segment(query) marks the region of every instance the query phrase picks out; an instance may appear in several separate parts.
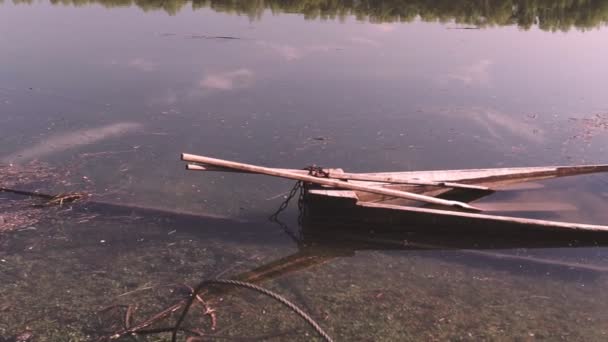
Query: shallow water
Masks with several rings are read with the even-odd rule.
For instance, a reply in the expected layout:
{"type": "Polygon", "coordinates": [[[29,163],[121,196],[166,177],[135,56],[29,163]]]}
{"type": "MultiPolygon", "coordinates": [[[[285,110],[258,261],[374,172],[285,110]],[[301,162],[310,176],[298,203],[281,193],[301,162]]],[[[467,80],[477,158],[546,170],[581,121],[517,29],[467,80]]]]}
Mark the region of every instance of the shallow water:
{"type": "MultiPolygon", "coordinates": [[[[606,43],[608,15],[604,1],[544,4],[515,1],[467,2],[349,2],[263,1],[150,2],[3,2],[0,6],[0,161],[25,168],[31,161],[59,168],[62,182],[33,185],[43,192],[87,191],[98,200],[205,214],[208,218],[185,218],[161,212],[108,209],[93,211],[59,209],[37,217],[41,222],[1,236],[0,337],[12,336],[30,328],[39,341],[82,340],[95,334],[95,311],[125,298],[116,296],[148,284],[189,283],[218,275],[234,276],[296,253],[306,253],[325,262],[261,282],[301,304],[338,340],[435,340],[558,339],[587,341],[606,339],[606,278],[602,272],[498,258],[439,245],[431,249],[402,248],[407,236],[387,237],[389,247],[323,239],[297,244],[278,226],[264,220],[280,203],[292,183],[253,175],[186,173],[177,158],[182,151],[277,167],[302,167],[315,164],[354,172],[591,163],[605,163],[608,121],[606,43]]],[[[537,214],[541,217],[595,223],[608,223],[605,205],[608,188],[605,175],[598,175],[543,182],[544,188],[493,195],[487,200],[549,202],[573,205],[576,210],[537,214]]],[[[252,336],[288,331],[281,339],[310,339],[313,335],[301,322],[267,300],[236,295],[218,308],[218,327],[223,335],[252,336]],[[271,309],[260,315],[261,305],[271,309]]],[[[605,247],[520,248],[516,245],[499,253],[550,258],[599,267],[607,266],[605,247]]],[[[293,208],[284,218],[296,232],[293,208]]]]}

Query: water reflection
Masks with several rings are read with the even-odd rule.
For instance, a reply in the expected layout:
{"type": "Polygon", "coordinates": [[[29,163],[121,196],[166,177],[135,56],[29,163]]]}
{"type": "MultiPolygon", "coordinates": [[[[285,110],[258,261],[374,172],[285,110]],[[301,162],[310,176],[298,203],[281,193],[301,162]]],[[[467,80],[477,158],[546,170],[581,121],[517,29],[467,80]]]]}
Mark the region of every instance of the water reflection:
{"type": "Polygon", "coordinates": [[[494,63],[490,60],[486,59],[482,59],[468,66],[460,67],[453,72],[446,75],[446,81],[454,80],[459,82],[467,86],[471,85],[486,86],[490,85],[491,81],[490,76],[490,70],[489,70],[494,63]]]}
{"type": "MultiPolygon", "coordinates": [[[[527,142],[540,143],[544,142],[544,135],[540,127],[539,127],[526,116],[503,113],[493,108],[475,107],[463,108],[454,107],[450,108],[440,108],[434,111],[429,107],[428,112],[432,112],[437,114],[446,120],[456,120],[465,121],[480,129],[488,136],[482,139],[489,143],[494,143],[497,141],[513,141],[516,139],[525,139],[527,142]]],[[[510,149],[511,145],[502,147],[510,149]]]]}
{"type": "Polygon", "coordinates": [[[66,132],[49,137],[34,145],[26,148],[0,159],[0,162],[7,163],[21,163],[74,149],[81,146],[90,145],[106,139],[119,137],[136,131],[142,128],[141,124],[130,122],[121,122],[89,129],[66,132]]]}
{"type": "MultiPolygon", "coordinates": [[[[589,292],[603,293],[605,267],[602,247],[583,249],[557,249],[577,242],[548,235],[535,241],[516,236],[510,241],[488,237],[474,240],[435,235],[431,233],[391,232],[377,229],[371,234],[368,227],[352,227],[304,225],[300,239],[294,245],[280,228],[263,222],[240,222],[229,219],[167,212],[151,209],[91,203],[75,207],[52,227],[18,232],[9,236],[0,236],[0,273],[5,281],[0,286],[4,300],[0,323],[11,329],[1,333],[9,337],[27,326],[39,340],[66,340],[68,335],[82,341],[101,332],[90,327],[97,321],[96,311],[113,304],[139,300],[138,318],[159,310],[153,304],[168,295],[165,291],[154,298],[125,295],[155,286],[178,283],[193,284],[218,275],[257,283],[296,298],[318,317],[331,334],[348,341],[363,336],[395,340],[425,340],[429,333],[443,334],[444,339],[454,339],[463,333],[518,337],[522,328],[534,332],[542,331],[550,336],[586,336],[589,325],[574,325],[569,322],[595,315],[594,327],[601,327],[606,317],[600,314],[607,300],[604,295],[589,296],[589,292]],[[512,315],[513,309],[523,316],[543,315],[543,323],[535,322],[504,325],[501,332],[492,332],[492,325],[512,315]],[[462,314],[473,307],[491,316],[480,322],[480,314],[462,314]],[[94,213],[100,215],[83,224],[79,218],[82,213],[87,217],[94,213]],[[546,313],[566,309],[568,316],[546,313]],[[433,326],[437,320],[446,320],[441,327],[433,326]],[[401,323],[405,318],[410,324],[406,330],[401,323]],[[537,310],[539,301],[545,304],[544,310],[537,310]],[[358,328],[359,323],[368,327],[366,332],[358,328]],[[488,250],[468,250],[469,246],[488,250]]],[[[248,337],[269,332],[263,320],[280,318],[288,327],[297,326],[297,319],[269,309],[262,315],[249,309],[255,303],[265,309],[258,299],[225,297],[224,302],[212,302],[219,310],[218,327],[225,334],[248,337]]],[[[591,240],[579,240],[578,245],[587,245],[591,240]]],[[[595,241],[600,246],[605,246],[605,239],[595,241]]]]}
{"type": "MultiPolygon", "coordinates": [[[[577,28],[584,30],[605,23],[605,1],[439,1],[314,1],[197,1],[192,12],[187,2],[137,2],[69,1],[53,7],[47,2],[32,2],[32,6],[14,6],[7,0],[0,11],[2,52],[0,56],[0,157],[24,155],[60,166],[75,158],[79,178],[85,175],[108,200],[251,219],[272,213],[291,184],[255,176],[186,174],[176,159],[183,150],[278,167],[301,167],[313,164],[361,172],[577,163],[606,161],[606,63],[605,30],[559,34],[513,28],[473,30],[498,25],[538,26],[546,30],[577,28]],[[110,11],[92,4],[130,6],[179,13],[176,17],[121,7],[110,11]],[[309,18],[347,18],[343,22],[302,20],[300,13],[309,18]],[[216,12],[246,14],[258,22],[216,12]],[[351,14],[375,24],[356,23],[351,14]],[[406,25],[389,21],[414,21],[406,25]]],[[[217,218],[179,218],[152,212],[107,210],[95,218],[52,216],[51,222],[28,223],[28,229],[0,237],[0,314],[0,334],[7,337],[26,325],[55,341],[85,339],[82,325],[95,310],[110,303],[113,297],[145,285],[181,281],[192,285],[205,277],[242,275],[296,254],[327,262],[268,279],[269,284],[289,294],[298,292],[339,340],[431,340],[498,339],[497,335],[525,339],[534,334],[551,339],[600,340],[607,331],[605,277],[572,266],[552,267],[521,258],[556,259],[573,264],[606,265],[605,247],[569,248],[568,240],[532,249],[534,241],[499,244],[486,239],[447,239],[431,235],[331,231],[335,236],[307,228],[296,245],[279,228],[258,220],[246,223],[217,218]],[[518,256],[499,260],[486,254],[496,252],[518,256]],[[492,250],[458,252],[483,245],[492,250]]],[[[577,179],[555,192],[527,193],[502,201],[539,202],[554,198],[580,208],[558,219],[606,224],[606,177],[599,176],[588,181],[577,179]]],[[[254,319],[242,321],[236,335],[249,328],[251,337],[263,326],[254,319]]]]}
{"type": "Polygon", "coordinates": [[[235,70],[216,73],[211,73],[205,76],[200,82],[200,86],[204,89],[227,91],[240,88],[246,88],[252,85],[254,78],[254,72],[245,68],[241,68],[235,70]]]}
{"type": "MultiPolygon", "coordinates": [[[[155,0],[50,0],[54,4],[81,6],[91,4],[101,4],[107,7],[137,6],[146,11],[161,9],[172,15],[189,5],[194,9],[209,8],[219,12],[247,15],[252,19],[259,19],[267,9],[276,13],[301,13],[308,19],[344,19],[348,16],[355,16],[359,19],[377,23],[392,22],[409,22],[419,18],[425,21],[436,22],[453,21],[458,24],[474,25],[463,29],[468,29],[501,25],[515,25],[527,29],[535,25],[544,30],[567,30],[571,28],[588,29],[605,24],[608,20],[608,1],[603,0],[597,1],[587,0],[583,1],[515,0],[445,0],[439,1],[417,0],[412,1],[392,0],[367,0],[363,1],[345,0],[298,0],[294,1],[278,0],[196,0],[192,1],[182,0],[159,1],[155,0]]],[[[33,0],[13,0],[14,3],[33,3],[33,0]]],[[[381,27],[390,29],[389,25],[381,27]]]]}
{"type": "Polygon", "coordinates": [[[256,43],[259,46],[265,48],[274,53],[275,53],[283,59],[287,61],[293,61],[298,60],[310,54],[317,52],[328,52],[333,50],[336,51],[343,49],[339,46],[321,45],[316,45],[304,46],[298,47],[287,44],[281,44],[265,41],[260,41],[256,43]]]}

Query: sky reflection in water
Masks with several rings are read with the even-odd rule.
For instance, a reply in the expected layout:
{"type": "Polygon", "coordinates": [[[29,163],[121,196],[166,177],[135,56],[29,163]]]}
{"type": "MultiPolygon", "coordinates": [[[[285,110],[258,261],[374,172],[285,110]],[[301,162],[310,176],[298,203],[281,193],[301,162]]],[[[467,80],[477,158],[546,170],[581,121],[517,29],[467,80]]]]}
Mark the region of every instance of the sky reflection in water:
{"type": "MultiPolygon", "coordinates": [[[[182,3],[168,3],[163,12],[150,2],[128,7],[112,7],[110,2],[93,2],[81,7],[38,2],[28,5],[5,1],[0,8],[0,159],[23,164],[35,158],[57,165],[79,164],[79,172],[91,179],[99,193],[107,193],[107,199],[245,218],[262,218],[274,210],[291,183],[247,175],[187,174],[177,160],[181,151],[279,167],[301,167],[314,164],[356,171],[371,171],[590,163],[605,162],[608,73],[605,18],[591,3],[568,12],[569,18],[547,15],[539,27],[527,24],[525,15],[498,16],[501,2],[492,2],[490,23],[479,22],[480,15],[461,15],[420,1],[426,21],[402,15],[379,17],[373,6],[344,9],[372,20],[358,20],[347,14],[336,20],[315,19],[340,14],[315,10],[294,10],[278,1],[272,12],[263,6],[247,8],[223,6],[223,2],[195,3],[195,10],[182,3]],[[482,29],[454,29],[479,24],[482,29]],[[592,12],[589,24],[579,19],[592,12]],[[444,15],[445,23],[436,22],[444,15]]],[[[348,273],[335,283],[346,286],[349,298],[368,298],[351,288],[384,267],[398,270],[375,275],[384,282],[393,281],[426,298],[439,298],[450,305],[417,303],[411,293],[393,293],[393,302],[409,298],[410,315],[393,307],[386,314],[409,318],[428,315],[439,321],[447,316],[458,322],[462,314],[470,316],[478,305],[468,291],[481,291],[483,299],[495,299],[497,307],[483,306],[494,324],[505,320],[507,306],[495,288],[522,296],[537,296],[540,288],[556,298],[563,291],[568,309],[578,308],[577,317],[594,316],[593,332],[569,324],[563,328],[558,306],[535,311],[531,303],[523,313],[534,319],[497,328],[478,321],[471,324],[476,333],[498,329],[510,335],[527,334],[541,317],[550,317],[544,333],[554,337],[569,332],[582,341],[597,337],[607,317],[591,302],[590,288],[601,290],[604,282],[563,283],[535,274],[539,287],[530,287],[527,274],[482,268],[455,267],[432,252],[414,254],[366,251],[324,266],[325,278],[348,273]],[[430,271],[420,272],[399,273],[399,269],[430,271]]],[[[563,213],[558,218],[605,222],[606,185],[604,176],[554,182],[544,193],[522,192],[514,200],[557,200],[581,206],[579,211],[563,213]]],[[[288,239],[266,249],[262,236],[259,242],[229,248],[259,254],[264,262],[295,251],[288,239]]],[[[310,282],[310,287],[341,303],[343,288],[333,287],[311,273],[301,273],[293,279],[310,282]]],[[[344,319],[348,306],[334,308],[334,326],[346,325],[344,337],[360,336],[365,329],[349,329],[344,319]]],[[[420,320],[413,336],[427,339],[427,330],[454,339],[420,320]]],[[[603,248],[583,250],[580,255],[603,257],[603,248]]],[[[379,283],[368,284],[364,291],[377,295],[379,283]]],[[[563,255],[580,251],[541,251],[563,255]]],[[[605,303],[605,296],[599,295],[594,302],[605,303]]],[[[163,241],[153,248],[168,248],[163,241]]],[[[230,267],[228,260],[217,268],[230,267]]]]}

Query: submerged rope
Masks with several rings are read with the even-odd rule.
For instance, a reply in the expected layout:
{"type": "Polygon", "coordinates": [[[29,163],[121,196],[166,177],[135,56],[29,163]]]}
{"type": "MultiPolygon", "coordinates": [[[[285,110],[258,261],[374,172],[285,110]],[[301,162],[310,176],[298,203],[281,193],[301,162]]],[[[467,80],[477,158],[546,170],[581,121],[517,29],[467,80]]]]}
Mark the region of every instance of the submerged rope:
{"type": "Polygon", "coordinates": [[[327,342],[333,342],[333,340],[320,326],[316,321],[311,317],[290,301],[278,294],[257,285],[245,282],[235,280],[217,279],[202,281],[193,291],[190,298],[186,304],[182,313],[173,329],[172,336],[172,342],[176,342],[177,338],[177,334],[180,329],[180,327],[188,312],[196,297],[201,290],[209,285],[219,284],[246,288],[259,292],[283,304],[302,318],[327,342]]]}

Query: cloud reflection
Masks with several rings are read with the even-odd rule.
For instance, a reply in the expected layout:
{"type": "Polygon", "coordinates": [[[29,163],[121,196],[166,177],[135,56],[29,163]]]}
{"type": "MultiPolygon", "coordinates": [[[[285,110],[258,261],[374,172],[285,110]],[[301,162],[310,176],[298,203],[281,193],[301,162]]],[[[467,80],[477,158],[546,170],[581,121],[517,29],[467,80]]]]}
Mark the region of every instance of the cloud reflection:
{"type": "Polygon", "coordinates": [[[69,150],[96,143],[103,140],[124,135],[141,129],[143,127],[140,123],[126,122],[118,122],[112,124],[86,129],[71,131],[66,132],[49,137],[38,143],[9,155],[4,157],[0,161],[6,163],[20,163],[63,152],[69,150]]]}
{"type": "Polygon", "coordinates": [[[350,42],[373,47],[379,47],[381,44],[377,41],[368,38],[357,36],[356,36],[349,38],[349,40],[350,42]]]}
{"type": "Polygon", "coordinates": [[[204,77],[200,82],[200,86],[204,89],[227,91],[242,88],[248,88],[253,84],[254,74],[251,70],[245,68],[241,68],[232,71],[210,74],[204,77]]]}
{"type": "Polygon", "coordinates": [[[135,58],[130,60],[127,64],[128,66],[141,71],[148,72],[154,71],[157,70],[157,64],[143,58],[135,58]]]}
{"type": "Polygon", "coordinates": [[[297,48],[290,45],[273,43],[269,42],[265,42],[261,41],[263,42],[258,42],[258,45],[262,46],[276,53],[283,58],[288,61],[296,60],[301,58],[303,54],[301,50],[297,48]]]}
{"type": "Polygon", "coordinates": [[[494,139],[501,140],[505,139],[505,135],[509,135],[525,139],[529,141],[539,143],[544,140],[544,134],[539,128],[522,118],[507,114],[494,109],[481,107],[472,107],[468,108],[444,108],[436,111],[441,115],[461,121],[465,120],[483,129],[494,139]]]}
{"type": "Polygon", "coordinates": [[[381,32],[387,33],[395,31],[397,27],[396,26],[395,24],[385,23],[381,23],[383,24],[375,24],[371,26],[375,28],[375,29],[381,32]]]}
{"type": "Polygon", "coordinates": [[[338,50],[341,48],[337,46],[325,45],[313,45],[300,47],[296,47],[288,44],[283,44],[265,41],[261,41],[256,43],[257,44],[277,54],[281,57],[287,61],[293,61],[298,60],[312,53],[319,52],[327,52],[333,50],[338,50]]]}
{"type": "Polygon", "coordinates": [[[458,68],[455,72],[448,74],[447,77],[448,80],[455,80],[461,82],[466,85],[489,85],[491,80],[489,71],[490,67],[494,64],[491,60],[486,59],[482,59],[470,65],[458,68]]]}

